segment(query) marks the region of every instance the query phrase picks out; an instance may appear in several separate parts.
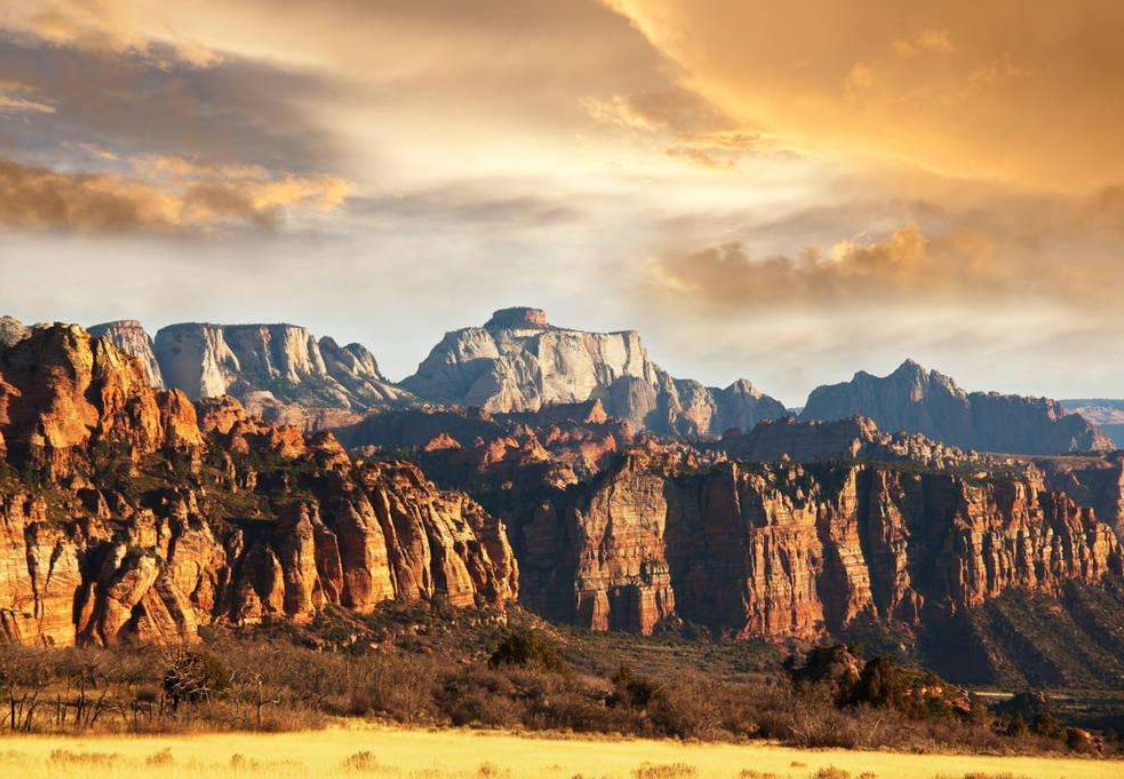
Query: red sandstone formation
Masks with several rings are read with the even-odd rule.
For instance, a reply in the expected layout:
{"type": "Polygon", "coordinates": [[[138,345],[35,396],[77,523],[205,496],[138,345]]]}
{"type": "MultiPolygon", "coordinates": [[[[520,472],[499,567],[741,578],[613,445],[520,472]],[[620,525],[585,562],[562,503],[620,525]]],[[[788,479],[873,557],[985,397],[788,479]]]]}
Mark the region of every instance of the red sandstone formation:
{"type": "Polygon", "coordinates": [[[1025,587],[1053,594],[1066,579],[1095,582],[1122,569],[1121,549],[1111,529],[1062,493],[1047,491],[1032,479],[1011,477],[980,481],[953,473],[861,464],[819,465],[722,463],[696,474],[676,474],[636,453],[582,491],[539,504],[516,530],[526,601],[547,615],[597,629],[618,628],[645,632],[672,615],[743,635],[810,637],[841,629],[861,614],[917,626],[926,614],[975,606],[1012,588],[1025,587]]]}
{"type": "Polygon", "coordinates": [[[463,494],[439,492],[414,465],[398,462],[354,462],[329,433],[306,436],[298,427],[272,427],[253,419],[230,397],[201,403],[198,409],[179,391],[153,390],[137,361],[75,326],[43,327],[0,353],[0,436],[7,446],[0,476],[0,638],[25,643],[55,644],[191,640],[199,626],[215,622],[249,624],[277,618],[306,620],[329,604],[367,612],[387,598],[442,598],[460,606],[485,601],[500,605],[516,595],[517,571],[503,525],[463,494]]]}

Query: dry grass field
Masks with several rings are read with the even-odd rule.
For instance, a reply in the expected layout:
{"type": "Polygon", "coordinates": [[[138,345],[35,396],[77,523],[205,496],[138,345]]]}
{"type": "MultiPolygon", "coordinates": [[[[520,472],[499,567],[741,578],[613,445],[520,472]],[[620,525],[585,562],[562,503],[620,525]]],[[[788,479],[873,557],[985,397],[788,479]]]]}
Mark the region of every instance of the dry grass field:
{"type": "Polygon", "coordinates": [[[318,779],[322,777],[371,777],[377,779],[724,779],[931,779],[938,777],[986,779],[1119,779],[1124,776],[1124,763],[1086,759],[925,755],[835,750],[799,750],[777,746],[686,743],[632,739],[548,738],[463,730],[431,730],[355,725],[314,732],[278,734],[224,734],[220,735],[67,737],[15,736],[0,738],[0,777],[31,779],[213,779],[228,777],[275,779],[318,779]]]}

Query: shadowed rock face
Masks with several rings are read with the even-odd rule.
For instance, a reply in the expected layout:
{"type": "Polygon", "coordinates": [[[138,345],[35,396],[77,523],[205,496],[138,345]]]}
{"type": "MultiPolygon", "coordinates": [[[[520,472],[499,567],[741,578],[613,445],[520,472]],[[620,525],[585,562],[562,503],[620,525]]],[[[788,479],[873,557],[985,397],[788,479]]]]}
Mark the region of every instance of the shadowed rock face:
{"type": "Polygon", "coordinates": [[[1067,580],[1095,582],[1122,569],[1121,551],[1112,529],[1060,492],[1050,492],[1030,478],[1012,477],[977,482],[954,473],[875,465],[720,464],[693,474],[681,474],[635,452],[613,471],[579,489],[542,501],[513,525],[524,583],[522,599],[547,616],[597,629],[618,628],[646,632],[671,615],[742,635],[811,637],[842,629],[862,614],[917,626],[927,617],[979,605],[1009,589],[1023,587],[1053,594],[1067,580]]]}
{"type": "Polygon", "coordinates": [[[851,461],[907,461],[933,466],[959,465],[981,459],[979,454],[943,445],[922,435],[898,432],[891,435],[881,432],[872,420],[861,417],[842,420],[800,422],[791,416],[780,420],[764,420],[747,433],[732,433],[722,437],[721,448],[731,459],[755,462],[774,462],[786,459],[801,462],[851,461]]]}
{"type": "Polygon", "coordinates": [[[463,494],[439,492],[414,465],[398,462],[354,462],[330,434],[306,435],[294,427],[275,427],[255,421],[230,397],[192,404],[182,392],[152,389],[139,362],[74,325],[38,329],[14,346],[0,351],[0,433],[6,445],[0,478],[0,639],[25,643],[56,644],[192,640],[199,626],[217,622],[248,624],[275,619],[307,620],[327,604],[368,611],[387,598],[442,598],[459,605],[487,602],[500,605],[516,595],[517,571],[503,525],[463,494]]]}
{"type": "Polygon", "coordinates": [[[761,419],[784,417],[785,408],[743,380],[725,389],[707,388],[695,381],[675,379],[650,360],[637,332],[592,333],[550,326],[543,311],[522,308],[497,311],[485,327],[464,329],[447,334],[402,386],[419,396],[436,402],[479,407],[491,412],[533,412],[550,405],[600,400],[609,415],[631,422],[637,428],[684,435],[717,436],[732,426],[747,429],[761,419]]]}
{"type": "Polygon", "coordinates": [[[871,418],[883,431],[919,433],[952,446],[982,451],[1030,454],[1058,454],[1087,451],[1109,451],[1115,446],[1097,427],[1078,415],[1066,414],[1060,403],[1047,399],[964,391],[950,378],[908,360],[888,377],[876,377],[864,372],[857,373],[850,382],[820,387],[812,392],[801,415],[801,420],[837,420],[860,416],[871,418]]]}

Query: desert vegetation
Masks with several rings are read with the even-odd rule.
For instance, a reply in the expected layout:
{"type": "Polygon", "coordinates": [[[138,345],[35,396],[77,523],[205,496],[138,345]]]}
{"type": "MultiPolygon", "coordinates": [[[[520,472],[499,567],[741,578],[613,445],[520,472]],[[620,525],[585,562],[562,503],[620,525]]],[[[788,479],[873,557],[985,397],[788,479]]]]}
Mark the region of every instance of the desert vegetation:
{"type": "Polygon", "coordinates": [[[1105,740],[1059,722],[1048,712],[998,712],[931,674],[906,668],[882,656],[864,661],[842,646],[815,649],[783,670],[767,650],[736,643],[707,645],[696,640],[595,635],[572,629],[559,631],[518,610],[507,616],[485,610],[394,603],[367,617],[331,610],[306,627],[286,623],[246,632],[208,631],[200,644],[172,649],[145,646],[51,650],[0,646],[0,728],[11,733],[174,733],[252,731],[278,732],[327,728],[345,717],[403,724],[731,741],[766,740],[794,746],[1011,754],[1049,753],[1114,754],[1120,748],[1113,733],[1105,740]]]}

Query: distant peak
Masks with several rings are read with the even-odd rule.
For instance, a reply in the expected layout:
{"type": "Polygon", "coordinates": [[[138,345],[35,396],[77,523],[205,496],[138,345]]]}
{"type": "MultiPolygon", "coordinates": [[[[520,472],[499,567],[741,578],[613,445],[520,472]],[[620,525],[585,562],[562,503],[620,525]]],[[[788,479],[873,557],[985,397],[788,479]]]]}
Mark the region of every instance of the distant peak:
{"type": "Polygon", "coordinates": [[[738,394],[742,394],[757,398],[763,397],[763,393],[747,379],[742,378],[735,381],[726,388],[728,392],[732,392],[738,394]]]}
{"type": "Polygon", "coordinates": [[[907,359],[893,372],[892,376],[903,377],[922,377],[928,374],[926,369],[917,362],[911,359],[907,359]]]}
{"type": "Polygon", "coordinates": [[[537,328],[541,329],[549,327],[546,311],[541,309],[526,307],[512,307],[498,310],[494,312],[492,318],[485,324],[485,328],[492,329],[537,328]]]}

